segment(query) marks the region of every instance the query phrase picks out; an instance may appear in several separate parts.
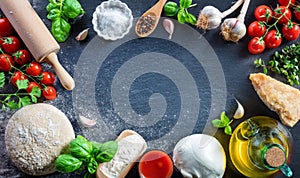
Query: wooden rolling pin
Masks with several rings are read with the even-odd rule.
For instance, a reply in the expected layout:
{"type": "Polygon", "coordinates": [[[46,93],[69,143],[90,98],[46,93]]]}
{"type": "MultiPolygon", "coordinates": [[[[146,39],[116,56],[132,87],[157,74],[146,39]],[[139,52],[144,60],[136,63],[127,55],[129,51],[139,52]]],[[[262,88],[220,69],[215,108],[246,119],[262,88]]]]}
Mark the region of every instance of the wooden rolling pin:
{"type": "Polygon", "coordinates": [[[60,81],[64,88],[68,90],[72,90],[75,86],[74,80],[69,74],[61,65],[58,60],[56,53],[59,51],[60,47],[38,15],[32,7],[28,0],[0,0],[0,8],[11,23],[16,31],[36,60],[36,61],[40,62],[45,61],[51,65],[55,71],[60,81]]]}

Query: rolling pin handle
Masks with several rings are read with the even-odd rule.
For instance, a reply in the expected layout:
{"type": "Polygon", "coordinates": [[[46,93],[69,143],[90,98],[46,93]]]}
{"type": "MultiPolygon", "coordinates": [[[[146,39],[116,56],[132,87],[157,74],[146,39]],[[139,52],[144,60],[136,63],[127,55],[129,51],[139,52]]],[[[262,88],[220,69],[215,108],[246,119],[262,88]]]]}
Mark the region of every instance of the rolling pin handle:
{"type": "Polygon", "coordinates": [[[57,57],[56,53],[53,52],[48,55],[46,59],[46,62],[50,64],[56,73],[63,87],[68,90],[72,90],[75,86],[75,83],[73,79],[70,75],[62,66],[59,62],[57,57]]]}

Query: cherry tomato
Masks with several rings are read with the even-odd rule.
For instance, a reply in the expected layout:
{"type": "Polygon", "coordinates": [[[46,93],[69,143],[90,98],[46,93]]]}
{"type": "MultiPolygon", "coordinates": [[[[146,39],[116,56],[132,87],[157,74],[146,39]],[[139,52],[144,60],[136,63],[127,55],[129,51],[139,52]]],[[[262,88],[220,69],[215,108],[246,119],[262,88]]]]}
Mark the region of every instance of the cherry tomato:
{"type": "Polygon", "coordinates": [[[265,49],[265,43],[263,39],[262,41],[262,39],[258,37],[253,37],[255,38],[252,38],[248,44],[248,51],[252,54],[258,54],[262,53],[265,49]]]}
{"type": "Polygon", "coordinates": [[[17,64],[22,65],[29,63],[31,60],[31,56],[29,52],[27,51],[29,50],[22,49],[24,50],[19,50],[15,53],[11,56],[13,56],[14,60],[17,64]]]}
{"type": "Polygon", "coordinates": [[[43,89],[42,93],[45,98],[49,100],[53,100],[57,97],[57,93],[55,88],[52,86],[48,86],[44,89],[43,89]]]}
{"type": "Polygon", "coordinates": [[[45,85],[53,85],[56,79],[55,75],[51,72],[46,71],[41,73],[42,77],[41,83],[43,83],[45,85]]]}
{"type": "Polygon", "coordinates": [[[14,66],[14,62],[13,59],[10,55],[6,54],[0,54],[0,71],[2,71],[6,72],[11,70],[12,66],[13,64],[14,66]]]}
{"type": "Polygon", "coordinates": [[[300,21],[300,5],[297,5],[294,9],[294,11],[293,11],[296,19],[299,21],[300,21]]]}
{"type": "Polygon", "coordinates": [[[291,1],[290,7],[295,4],[295,2],[296,0],[278,0],[278,3],[283,6],[287,6],[289,3],[291,1]]]}
{"type": "Polygon", "coordinates": [[[292,15],[291,11],[287,8],[285,7],[287,6],[280,6],[278,7],[274,10],[275,14],[275,18],[280,20],[277,22],[280,24],[284,24],[288,23],[292,16],[292,15]]]}
{"type": "Polygon", "coordinates": [[[32,89],[35,87],[39,87],[41,89],[43,88],[35,82],[31,81],[32,82],[29,82],[28,88],[26,90],[27,93],[31,93],[32,89]]]}
{"type": "Polygon", "coordinates": [[[26,72],[28,75],[35,76],[39,76],[41,74],[42,70],[42,66],[38,63],[34,61],[32,62],[31,62],[26,70],[26,72]]]}
{"type": "Polygon", "coordinates": [[[300,30],[299,26],[296,23],[292,22],[294,23],[286,24],[282,27],[282,29],[283,37],[290,41],[298,39],[298,38],[300,34],[300,30]]]}
{"type": "Polygon", "coordinates": [[[27,76],[25,76],[22,72],[18,71],[14,72],[14,73],[11,79],[11,83],[15,86],[17,87],[16,82],[19,80],[23,80],[28,79],[27,76]]]}
{"type": "Polygon", "coordinates": [[[251,23],[248,27],[248,34],[251,38],[256,37],[261,37],[266,31],[266,27],[263,23],[258,21],[255,21],[251,23]]]}
{"type": "Polygon", "coordinates": [[[282,41],[282,38],[280,33],[279,33],[275,30],[270,30],[266,35],[264,39],[265,43],[267,48],[275,48],[279,47],[282,41]]]}
{"type": "Polygon", "coordinates": [[[7,18],[0,18],[0,36],[11,36],[13,34],[14,30],[12,26],[7,18]]]}
{"type": "Polygon", "coordinates": [[[4,42],[2,43],[2,47],[4,50],[6,52],[10,54],[12,54],[16,52],[21,48],[21,44],[18,38],[13,36],[9,36],[11,37],[6,37],[4,38],[4,42]]]}
{"type": "Polygon", "coordinates": [[[265,5],[261,5],[259,6],[255,9],[254,14],[255,18],[259,21],[262,21],[267,22],[271,20],[272,18],[273,11],[272,10],[269,6],[265,5]]]}

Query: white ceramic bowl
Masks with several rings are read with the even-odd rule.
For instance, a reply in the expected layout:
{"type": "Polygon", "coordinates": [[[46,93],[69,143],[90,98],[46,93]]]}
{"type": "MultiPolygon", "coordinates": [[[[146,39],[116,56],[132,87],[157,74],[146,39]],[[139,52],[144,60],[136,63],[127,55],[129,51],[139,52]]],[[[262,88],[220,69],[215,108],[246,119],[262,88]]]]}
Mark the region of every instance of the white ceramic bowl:
{"type": "Polygon", "coordinates": [[[95,30],[100,37],[102,37],[107,40],[115,40],[123,38],[126,34],[128,34],[131,27],[132,27],[132,23],[133,19],[132,12],[125,3],[120,2],[122,1],[116,0],[109,0],[103,2],[98,6],[96,8],[95,12],[93,13],[93,17],[92,21],[94,30],[95,30]]]}

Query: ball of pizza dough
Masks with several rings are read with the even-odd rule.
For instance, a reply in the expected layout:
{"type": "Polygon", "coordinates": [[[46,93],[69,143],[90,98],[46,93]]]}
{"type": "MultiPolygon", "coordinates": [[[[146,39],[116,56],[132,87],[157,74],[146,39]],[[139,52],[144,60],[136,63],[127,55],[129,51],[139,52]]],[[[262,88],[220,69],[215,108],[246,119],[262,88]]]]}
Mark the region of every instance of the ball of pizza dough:
{"type": "Polygon", "coordinates": [[[52,105],[39,103],[41,104],[35,104],[23,107],[15,113],[13,115],[8,122],[5,133],[5,142],[7,151],[12,161],[18,169],[27,174],[36,176],[49,174],[55,172],[54,162],[64,148],[76,137],[72,126],[68,118],[58,109],[52,105]]]}

